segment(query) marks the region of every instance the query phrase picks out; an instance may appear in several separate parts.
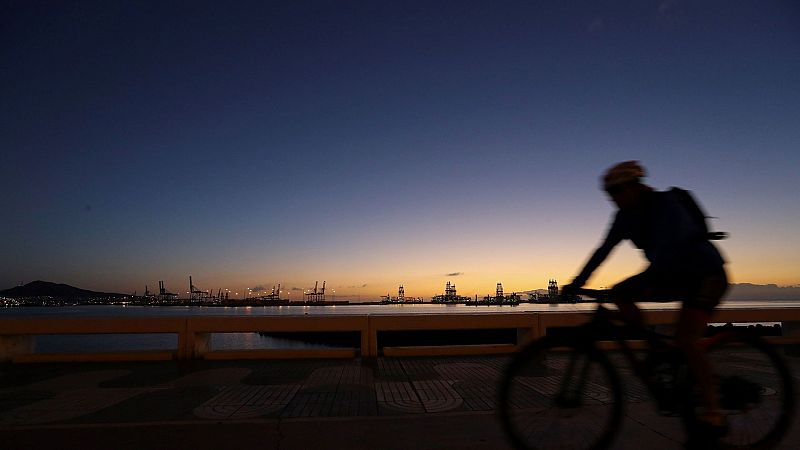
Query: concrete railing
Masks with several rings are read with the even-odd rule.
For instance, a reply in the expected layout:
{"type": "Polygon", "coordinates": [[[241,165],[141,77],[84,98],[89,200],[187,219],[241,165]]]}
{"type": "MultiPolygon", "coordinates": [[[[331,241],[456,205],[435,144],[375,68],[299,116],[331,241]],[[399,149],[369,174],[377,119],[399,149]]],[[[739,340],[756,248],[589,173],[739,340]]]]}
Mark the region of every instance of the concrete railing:
{"type": "Polygon", "coordinates": [[[370,347],[367,354],[371,356],[377,356],[379,347],[378,336],[379,331],[422,331],[445,330],[513,329],[517,329],[517,344],[464,345],[444,346],[383,347],[384,356],[395,356],[467,354],[508,353],[515,351],[517,347],[539,336],[538,313],[529,313],[509,313],[505,314],[495,313],[445,314],[371,315],[369,321],[370,347]]]}
{"type": "MultiPolygon", "coordinates": [[[[513,312],[509,313],[465,313],[453,314],[274,316],[214,316],[107,318],[0,318],[0,361],[28,362],[47,361],[86,361],[200,359],[301,358],[328,358],[377,357],[381,348],[385,356],[440,355],[499,353],[513,352],[526,343],[546,334],[548,328],[580,325],[591,318],[591,312],[513,312]],[[314,349],[214,350],[211,344],[211,335],[215,333],[239,333],[244,332],[356,332],[361,337],[357,348],[314,349]],[[177,336],[177,349],[165,350],[54,353],[39,353],[35,349],[36,336],[76,334],[155,334],[172,334],[177,336]],[[475,330],[480,329],[514,329],[517,333],[516,344],[385,347],[380,346],[379,333],[385,331],[475,330]]],[[[724,309],[716,312],[713,322],[782,322],[784,337],[770,339],[782,344],[800,344],[800,308],[774,308],[770,309],[724,309]]],[[[675,323],[678,311],[645,311],[647,323],[658,325],[675,323]]]]}
{"type": "Polygon", "coordinates": [[[351,316],[340,316],[270,316],[248,317],[224,316],[196,316],[187,318],[186,335],[184,352],[185,358],[220,359],[290,358],[335,357],[346,357],[351,358],[357,356],[359,351],[362,355],[366,355],[365,350],[370,348],[369,315],[351,316]],[[233,332],[358,332],[360,336],[360,349],[276,349],[254,350],[212,350],[211,345],[211,333],[230,333],[233,332]]]}
{"type": "Polygon", "coordinates": [[[157,360],[184,359],[187,355],[182,351],[186,346],[185,341],[189,335],[186,331],[187,320],[181,317],[133,318],[117,318],[29,318],[0,319],[0,361],[28,362],[51,361],[138,360],[157,360]],[[39,335],[106,334],[164,334],[178,334],[178,348],[174,350],[160,351],[148,351],[57,353],[36,353],[35,348],[35,338],[39,335]]]}

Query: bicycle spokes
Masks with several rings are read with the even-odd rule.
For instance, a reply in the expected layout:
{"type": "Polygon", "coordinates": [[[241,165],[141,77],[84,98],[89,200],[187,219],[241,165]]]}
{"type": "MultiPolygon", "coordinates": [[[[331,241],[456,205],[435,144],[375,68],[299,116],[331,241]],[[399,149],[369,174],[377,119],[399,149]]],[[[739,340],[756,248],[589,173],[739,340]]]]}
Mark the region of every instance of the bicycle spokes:
{"type": "Polygon", "coordinates": [[[726,418],[728,425],[728,433],[720,440],[724,446],[735,448],[770,448],[778,442],[787,429],[794,407],[793,389],[790,373],[775,349],[758,339],[732,335],[708,349],[708,358],[716,379],[721,412],[726,418]]]}
{"type": "Polygon", "coordinates": [[[555,396],[555,404],[560,407],[567,408],[574,408],[580,406],[583,401],[583,397],[586,390],[587,380],[591,367],[591,362],[587,354],[577,353],[573,353],[570,357],[563,377],[562,377],[560,389],[555,396]]]}
{"type": "Polygon", "coordinates": [[[518,355],[508,371],[501,394],[504,425],[518,448],[535,449],[576,449],[599,448],[609,443],[619,423],[621,415],[621,389],[616,375],[607,359],[595,351],[588,349],[578,349],[559,342],[559,345],[541,345],[534,351],[518,355]],[[580,427],[581,433],[575,432],[580,427]]]}
{"type": "Polygon", "coordinates": [[[774,389],[769,388],[748,380],[738,375],[724,377],[719,383],[719,388],[720,404],[723,409],[728,410],[747,410],[757,406],[760,402],[762,394],[768,396],[774,393],[774,389]]]}

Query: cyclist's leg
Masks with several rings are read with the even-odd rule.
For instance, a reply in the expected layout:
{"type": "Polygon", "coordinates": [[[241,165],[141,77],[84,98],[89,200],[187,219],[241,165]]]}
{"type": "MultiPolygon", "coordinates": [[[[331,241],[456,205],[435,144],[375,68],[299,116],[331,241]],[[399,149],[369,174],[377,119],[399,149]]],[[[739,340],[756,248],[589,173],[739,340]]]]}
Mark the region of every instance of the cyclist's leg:
{"type": "Polygon", "coordinates": [[[705,354],[705,349],[697,344],[703,336],[714,309],[727,289],[727,279],[723,270],[721,273],[703,277],[698,282],[696,291],[685,299],[679,318],[676,333],[676,342],[686,358],[687,365],[697,386],[700,391],[703,410],[697,418],[708,425],[720,427],[724,425],[724,420],[720,413],[719,401],[714,384],[710,365],[705,354]]]}
{"type": "Polygon", "coordinates": [[[628,322],[639,326],[643,326],[644,322],[642,314],[635,302],[645,300],[650,289],[647,279],[647,272],[643,272],[622,281],[611,288],[610,298],[618,308],[623,319],[628,322]]]}
{"type": "Polygon", "coordinates": [[[690,307],[683,307],[680,314],[676,332],[676,342],[686,359],[686,363],[697,386],[700,391],[702,403],[704,409],[699,419],[708,422],[713,425],[722,425],[722,417],[719,413],[719,405],[713,382],[710,366],[705,355],[704,349],[697,345],[704,334],[712,314],[706,311],[690,307]]]}

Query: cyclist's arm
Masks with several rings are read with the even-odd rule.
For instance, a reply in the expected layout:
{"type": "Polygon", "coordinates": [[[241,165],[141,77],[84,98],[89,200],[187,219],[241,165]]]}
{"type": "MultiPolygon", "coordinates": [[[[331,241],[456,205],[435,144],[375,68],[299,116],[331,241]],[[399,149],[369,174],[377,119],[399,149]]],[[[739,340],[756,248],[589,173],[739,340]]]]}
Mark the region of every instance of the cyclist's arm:
{"type": "Polygon", "coordinates": [[[603,262],[616,245],[624,238],[621,221],[618,213],[614,221],[607,234],[602,244],[596,249],[579,274],[576,276],[571,285],[575,287],[580,287],[585,285],[591,275],[603,262]]]}

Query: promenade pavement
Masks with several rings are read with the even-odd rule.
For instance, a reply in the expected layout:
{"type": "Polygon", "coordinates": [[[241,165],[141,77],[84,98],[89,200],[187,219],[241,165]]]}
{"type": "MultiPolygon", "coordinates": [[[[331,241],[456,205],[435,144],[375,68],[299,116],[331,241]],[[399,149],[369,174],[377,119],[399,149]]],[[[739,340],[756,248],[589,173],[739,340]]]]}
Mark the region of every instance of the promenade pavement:
{"type": "MultiPolygon", "coordinates": [[[[392,358],[341,360],[291,360],[104,363],[13,364],[0,365],[0,449],[308,449],[510,449],[494,411],[497,381],[509,357],[505,356],[472,356],[460,357],[392,358]]],[[[658,415],[648,397],[634,394],[636,382],[623,372],[623,383],[628,390],[624,422],[614,449],[682,449],[683,434],[679,420],[658,415]]],[[[791,431],[779,448],[800,449],[800,421],[796,417],[791,431]]],[[[791,358],[793,376],[800,373],[800,360],[791,358]]]]}

